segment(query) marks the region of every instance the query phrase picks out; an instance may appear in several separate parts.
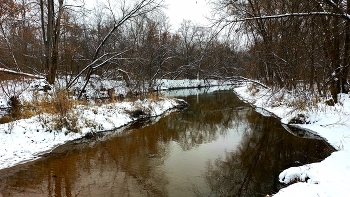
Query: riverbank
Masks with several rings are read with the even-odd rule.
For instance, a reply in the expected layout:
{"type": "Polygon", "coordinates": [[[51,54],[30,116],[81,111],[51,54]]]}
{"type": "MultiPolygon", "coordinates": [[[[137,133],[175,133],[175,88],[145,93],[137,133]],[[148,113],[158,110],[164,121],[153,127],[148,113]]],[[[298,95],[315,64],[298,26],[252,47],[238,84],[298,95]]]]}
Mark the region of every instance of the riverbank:
{"type": "Polygon", "coordinates": [[[339,103],[332,106],[327,105],[325,100],[319,99],[315,100],[307,95],[302,99],[298,98],[299,95],[282,90],[277,91],[264,87],[248,83],[244,86],[234,89],[235,93],[243,100],[255,106],[256,110],[264,115],[269,115],[273,114],[281,119],[282,124],[289,124],[306,130],[323,138],[337,150],[324,160],[318,163],[306,164],[299,167],[292,167],[281,172],[278,178],[281,183],[288,184],[289,186],[280,190],[278,193],[272,196],[279,197],[293,196],[318,197],[326,196],[331,197],[349,196],[348,184],[350,186],[350,99],[348,94],[339,94],[339,103]],[[306,105],[309,102],[317,102],[312,105],[306,105]]]}
{"type": "MultiPolygon", "coordinates": [[[[12,166],[39,158],[41,154],[49,152],[58,146],[70,141],[89,135],[104,131],[114,130],[141,119],[163,115],[170,110],[176,108],[180,108],[186,105],[185,101],[174,98],[159,97],[154,95],[150,98],[142,100],[99,103],[92,100],[83,104],[73,103],[71,109],[68,109],[66,113],[60,114],[41,113],[32,117],[9,122],[0,125],[0,169],[8,168],[12,166]]],[[[30,79],[21,81],[3,81],[1,85],[7,87],[0,89],[0,108],[6,108],[10,107],[8,101],[7,95],[17,95],[20,102],[36,102],[36,100],[44,98],[53,98],[57,92],[57,87],[65,87],[65,80],[58,80],[56,85],[46,92],[41,90],[48,84],[42,79],[30,79]]],[[[126,94],[128,90],[121,81],[105,80],[101,80],[93,77],[92,81],[86,88],[86,97],[106,97],[107,91],[99,91],[101,86],[103,89],[116,88],[115,95],[126,94]]],[[[158,80],[155,89],[163,90],[181,88],[216,86],[228,83],[215,80],[204,81],[202,80],[158,80]]],[[[81,85],[79,81],[76,86],[81,85]]]]}
{"type": "Polygon", "coordinates": [[[98,106],[92,105],[93,106],[80,105],[76,106],[73,110],[69,112],[71,117],[70,122],[74,117],[76,131],[73,132],[64,127],[59,130],[55,129],[56,125],[55,116],[48,114],[42,114],[27,119],[23,119],[0,125],[0,169],[9,167],[31,160],[38,158],[43,152],[48,152],[56,147],[69,141],[81,138],[98,132],[105,131],[114,130],[138,120],[144,118],[159,116],[170,110],[184,105],[185,101],[172,98],[161,98],[157,100],[146,99],[133,102],[121,102],[106,104],[98,106]]]}

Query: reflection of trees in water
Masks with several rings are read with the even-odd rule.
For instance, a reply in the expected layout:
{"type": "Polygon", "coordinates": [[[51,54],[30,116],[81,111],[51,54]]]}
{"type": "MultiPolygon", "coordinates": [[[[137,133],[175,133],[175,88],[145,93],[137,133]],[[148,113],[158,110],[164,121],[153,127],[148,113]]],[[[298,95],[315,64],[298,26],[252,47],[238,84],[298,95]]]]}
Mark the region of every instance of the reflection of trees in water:
{"type": "MultiPolygon", "coordinates": [[[[201,102],[195,104],[198,98],[193,98],[190,109],[185,113],[173,113],[154,124],[131,131],[127,131],[117,137],[101,142],[86,144],[73,145],[60,153],[38,161],[24,169],[17,172],[12,176],[0,176],[5,178],[0,181],[1,189],[5,196],[12,196],[30,194],[30,196],[64,196],[106,196],[114,194],[121,196],[143,196],[147,195],[156,196],[167,196],[166,185],[168,181],[165,172],[156,168],[162,165],[167,156],[168,142],[172,140],[179,142],[184,149],[190,149],[202,143],[214,140],[219,136],[226,133],[228,129],[233,128],[246,123],[239,121],[241,111],[235,109],[237,100],[232,99],[233,93],[213,94],[206,98],[199,97],[201,102]]],[[[12,169],[21,169],[17,167],[12,169]]]]}
{"type": "MultiPolygon", "coordinates": [[[[175,131],[175,135],[173,139],[179,143],[183,150],[188,150],[203,143],[214,141],[221,135],[226,135],[229,129],[238,129],[240,126],[245,124],[244,120],[241,116],[242,110],[236,110],[237,108],[241,108],[242,103],[238,99],[231,91],[227,91],[224,93],[213,93],[205,97],[200,97],[198,102],[198,98],[194,96],[186,99],[190,105],[189,109],[177,116],[176,117],[167,119],[167,129],[175,131]]],[[[245,110],[249,110],[249,108],[245,108],[245,110]]]]}
{"type": "MultiPolygon", "coordinates": [[[[157,145],[158,135],[145,128],[134,132],[107,140],[103,142],[98,142],[87,144],[74,145],[61,153],[52,155],[48,158],[39,160],[25,168],[15,172],[13,176],[1,175],[0,185],[2,185],[1,190],[4,196],[87,196],[168,196],[165,187],[167,179],[163,172],[159,170],[155,170],[155,167],[162,164],[166,153],[165,146],[157,145]]],[[[19,166],[12,169],[20,169],[19,166]]]]}
{"type": "Polygon", "coordinates": [[[71,164],[69,160],[66,165],[60,162],[54,162],[46,163],[42,160],[38,162],[40,165],[25,167],[18,166],[7,170],[3,170],[0,175],[1,178],[0,183],[1,187],[0,189],[3,193],[3,197],[10,196],[72,196],[72,181],[76,180],[77,176],[76,171],[77,166],[71,164]],[[42,163],[47,167],[42,168],[42,163]]]}
{"type": "Polygon", "coordinates": [[[248,112],[246,115],[249,122],[249,127],[246,131],[238,150],[234,152],[227,152],[225,158],[221,158],[208,162],[205,174],[206,181],[212,192],[207,196],[263,196],[267,193],[274,193],[279,189],[278,180],[278,176],[281,170],[292,165],[296,161],[302,163],[306,163],[319,161],[328,156],[331,151],[325,142],[314,140],[303,139],[292,136],[281,127],[279,121],[273,118],[266,118],[254,112],[248,112]]]}
{"type": "Polygon", "coordinates": [[[162,165],[168,157],[169,141],[177,141],[185,151],[201,144],[215,140],[221,135],[226,135],[231,130],[245,133],[242,143],[237,152],[227,153],[225,157],[208,163],[207,171],[205,175],[208,183],[212,190],[211,196],[239,196],[256,196],[255,191],[269,192],[271,188],[276,188],[278,174],[284,164],[297,160],[305,163],[312,152],[318,152],[326,147],[309,140],[301,141],[285,132],[278,121],[272,118],[263,118],[249,108],[241,107],[242,103],[231,92],[210,94],[205,97],[198,97],[199,101],[197,104],[197,97],[189,97],[190,107],[184,112],[175,112],[153,124],[131,131],[125,131],[116,137],[112,137],[107,140],[69,146],[61,151],[57,150],[50,157],[39,160],[24,168],[18,167],[11,168],[17,172],[6,175],[10,171],[0,171],[0,189],[4,196],[143,196],[168,196],[167,186],[168,180],[166,173],[157,167],[162,165]]]}

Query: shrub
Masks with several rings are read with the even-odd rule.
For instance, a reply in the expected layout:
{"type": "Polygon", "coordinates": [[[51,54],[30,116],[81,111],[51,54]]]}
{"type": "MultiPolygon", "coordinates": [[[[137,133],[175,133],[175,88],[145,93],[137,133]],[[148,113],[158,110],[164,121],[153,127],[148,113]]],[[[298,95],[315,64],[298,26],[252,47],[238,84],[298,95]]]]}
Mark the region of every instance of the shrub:
{"type": "Polygon", "coordinates": [[[66,115],[71,108],[72,108],[74,104],[73,100],[69,98],[69,93],[65,90],[61,89],[57,91],[56,92],[51,102],[53,105],[55,112],[59,114],[61,116],[66,116],[66,115]]]}
{"type": "Polygon", "coordinates": [[[297,114],[296,116],[291,119],[288,123],[289,124],[310,124],[310,121],[306,120],[309,118],[303,114],[297,114]]]}
{"type": "Polygon", "coordinates": [[[13,121],[13,118],[8,115],[6,115],[0,118],[0,124],[3,124],[13,121]]]}
{"type": "Polygon", "coordinates": [[[247,92],[251,93],[252,96],[254,96],[260,91],[257,87],[256,84],[252,83],[254,84],[252,84],[247,88],[247,92]]]}
{"type": "Polygon", "coordinates": [[[162,95],[161,94],[156,92],[153,92],[149,94],[148,97],[149,100],[153,100],[157,101],[160,100],[162,95]]]}
{"type": "MultiPolygon", "coordinates": [[[[21,105],[17,97],[11,97],[10,101],[11,103],[12,109],[10,112],[10,117],[3,117],[0,122],[8,122],[12,121],[16,119],[24,118],[28,118],[35,115],[39,115],[46,113],[54,115],[53,123],[54,129],[61,129],[65,127],[71,131],[78,132],[78,130],[76,127],[77,118],[76,114],[71,114],[70,111],[76,103],[82,104],[82,102],[76,101],[69,96],[69,92],[64,89],[58,89],[52,93],[43,95],[43,96],[36,92],[33,93],[33,100],[29,102],[24,100],[23,105],[21,105]]],[[[45,125],[49,122],[44,122],[45,125]]]]}

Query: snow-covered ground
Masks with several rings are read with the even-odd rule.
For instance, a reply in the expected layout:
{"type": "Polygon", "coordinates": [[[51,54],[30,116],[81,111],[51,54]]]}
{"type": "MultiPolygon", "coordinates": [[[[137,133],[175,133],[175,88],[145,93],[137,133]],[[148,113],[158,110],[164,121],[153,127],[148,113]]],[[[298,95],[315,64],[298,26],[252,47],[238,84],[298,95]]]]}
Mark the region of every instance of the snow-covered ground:
{"type": "MultiPolygon", "coordinates": [[[[90,133],[94,133],[102,131],[114,130],[135,121],[142,113],[147,116],[158,116],[163,114],[171,109],[183,104],[184,101],[174,98],[161,98],[156,100],[152,99],[139,100],[132,102],[120,102],[105,104],[98,104],[91,102],[85,105],[76,105],[63,117],[58,115],[40,114],[27,119],[23,119],[3,124],[0,124],[0,169],[7,168],[40,157],[41,154],[52,150],[56,147],[69,141],[80,138],[90,133]],[[62,129],[57,129],[57,123],[62,122],[62,117],[70,126],[70,128],[63,127],[62,129]]],[[[42,79],[27,79],[19,81],[1,81],[0,96],[0,108],[9,108],[8,100],[11,95],[17,96],[22,103],[26,101],[30,102],[41,97],[49,97],[53,95],[55,90],[65,86],[66,83],[64,79],[60,79],[52,89],[47,92],[37,91],[48,84],[42,79]]],[[[102,80],[92,77],[91,83],[87,87],[86,93],[87,97],[106,97],[107,93],[106,89],[115,88],[115,95],[124,94],[128,91],[122,81],[102,80]]],[[[223,84],[218,81],[180,80],[162,80],[157,82],[156,88],[161,89],[183,88],[223,84]]],[[[76,83],[77,88],[82,85],[82,81],[76,83]]]]}
{"type": "MultiPolygon", "coordinates": [[[[306,93],[303,98],[300,98],[301,93],[295,94],[282,90],[274,92],[271,89],[262,87],[258,85],[254,86],[247,82],[246,86],[235,88],[234,91],[245,101],[255,106],[258,112],[264,112],[264,109],[280,118],[283,124],[294,123],[299,123],[293,125],[307,130],[323,138],[337,150],[324,160],[318,163],[313,163],[298,167],[292,167],[281,172],[279,176],[280,182],[291,185],[280,190],[274,197],[284,197],[288,196],[293,197],[297,196],[300,197],[341,197],[350,196],[350,191],[349,189],[350,181],[350,99],[349,94],[339,94],[339,103],[334,106],[328,106],[323,100],[313,100],[314,98],[306,93]],[[317,105],[308,105],[309,102],[315,102],[317,105]],[[305,122],[301,124],[297,120],[305,122]]],[[[267,116],[270,113],[262,113],[267,116]]]]}
{"type": "MultiPolygon", "coordinates": [[[[285,124],[302,121],[306,124],[294,124],[324,138],[330,144],[338,150],[323,161],[298,167],[294,167],[284,170],[279,177],[280,181],[287,184],[294,183],[273,195],[277,197],[290,196],[320,197],[325,196],[350,196],[350,192],[347,187],[350,183],[350,99],[348,94],[339,95],[340,102],[334,106],[327,106],[323,100],[315,100],[307,94],[293,93],[281,90],[276,92],[258,85],[253,89],[250,82],[234,91],[244,100],[255,106],[257,111],[265,115],[273,114],[281,118],[281,122],[285,124]]],[[[0,169],[10,167],[39,157],[41,153],[48,152],[54,148],[71,140],[80,138],[89,133],[116,129],[137,119],[134,112],[140,110],[150,116],[158,116],[179,105],[180,100],[167,98],[163,98],[156,100],[138,100],[134,102],[119,102],[99,105],[92,103],[85,105],[76,105],[67,114],[70,126],[74,127],[75,132],[69,132],[68,128],[55,129],[59,117],[47,114],[41,114],[27,119],[23,119],[8,123],[0,124],[0,169]]],[[[38,97],[38,93],[33,94],[38,88],[46,85],[42,79],[16,82],[2,82],[3,88],[0,89],[0,108],[8,107],[8,95],[18,95],[21,101],[30,101],[38,97]]],[[[128,90],[121,88],[126,86],[121,82],[95,79],[87,87],[87,96],[97,96],[104,97],[102,89],[116,88],[116,94],[125,94],[128,90]]],[[[220,85],[225,84],[218,81],[178,80],[159,80],[154,88],[165,89],[195,87],[209,85],[220,85]]],[[[66,83],[62,80],[57,83],[58,88],[66,83]]],[[[39,94],[48,94],[40,91],[39,94]]],[[[77,86],[81,85],[78,81],[77,86]]]]}
{"type": "Polygon", "coordinates": [[[25,161],[35,159],[41,153],[49,151],[59,145],[63,144],[68,141],[80,138],[86,134],[109,130],[113,130],[125,125],[137,119],[137,117],[133,117],[133,112],[140,110],[151,116],[157,116],[181,104],[178,99],[170,99],[164,98],[156,101],[150,100],[138,100],[134,102],[128,102],[112,103],[99,106],[87,106],[83,105],[75,106],[73,110],[69,112],[70,120],[74,119],[74,124],[75,132],[70,132],[65,128],[59,130],[55,130],[55,123],[58,121],[51,115],[46,114],[38,115],[28,119],[23,119],[0,125],[0,134],[1,138],[0,145],[0,169],[9,167],[25,161]]]}

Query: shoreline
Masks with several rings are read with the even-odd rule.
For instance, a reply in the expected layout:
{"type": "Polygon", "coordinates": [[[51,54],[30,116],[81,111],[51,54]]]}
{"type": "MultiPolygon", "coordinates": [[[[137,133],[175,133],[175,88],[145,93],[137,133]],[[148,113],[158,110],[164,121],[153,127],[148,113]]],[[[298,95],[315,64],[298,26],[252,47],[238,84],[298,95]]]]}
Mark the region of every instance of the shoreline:
{"type": "MultiPolygon", "coordinates": [[[[304,130],[322,138],[336,150],[331,155],[320,162],[308,164],[302,166],[289,168],[282,171],[278,178],[281,183],[287,185],[287,187],[280,189],[278,193],[271,195],[275,197],[296,196],[314,197],[327,196],[332,196],[336,197],[348,195],[347,185],[350,184],[349,176],[350,178],[350,99],[348,94],[340,95],[342,104],[337,105],[333,107],[320,103],[317,104],[318,108],[305,110],[295,110],[286,104],[281,95],[275,94],[265,88],[258,89],[253,94],[249,88],[250,83],[234,89],[235,94],[243,101],[253,106],[257,111],[263,115],[265,111],[280,119],[282,125],[289,125],[304,130]],[[288,124],[296,117],[305,117],[305,124],[288,124]]],[[[286,98],[290,99],[289,94],[286,98]]]]}
{"type": "MultiPolygon", "coordinates": [[[[76,105],[66,114],[63,117],[57,114],[53,115],[44,113],[25,119],[21,119],[8,123],[0,124],[0,138],[3,138],[0,142],[0,169],[8,168],[25,161],[30,161],[37,158],[40,153],[49,152],[58,146],[70,141],[83,137],[88,134],[92,134],[104,131],[114,130],[132,123],[132,122],[146,118],[160,116],[170,110],[181,110],[184,106],[185,101],[171,97],[167,99],[165,95],[165,98],[155,99],[147,99],[130,102],[126,101],[99,105],[92,102],[87,105],[76,105]],[[68,129],[66,124],[62,128],[56,129],[62,119],[68,123],[68,129]]],[[[215,80],[209,80],[206,82],[203,80],[157,80],[157,87],[161,90],[181,90],[192,89],[199,90],[198,87],[211,89],[215,87],[219,88],[222,85],[227,85],[232,83],[215,80]]],[[[46,85],[45,80],[35,80],[30,81],[30,88],[25,88],[23,84],[19,86],[18,90],[24,89],[19,98],[22,101],[30,101],[35,100],[32,93],[38,90],[34,87],[46,85]]],[[[99,81],[105,88],[117,87],[120,85],[117,81],[109,80],[99,81]]],[[[0,97],[0,107],[8,108],[9,107],[5,97],[0,97]]],[[[86,94],[91,96],[97,93],[90,84],[87,88],[86,94]]],[[[126,94],[127,89],[118,89],[118,93],[126,94]]],[[[58,87],[63,87],[64,81],[58,80],[58,87]]],[[[48,93],[38,92],[43,96],[48,93]]],[[[51,94],[54,90],[47,92],[51,94]]],[[[11,84],[11,80],[6,82],[11,84]]]]}
{"type": "Polygon", "coordinates": [[[64,127],[60,130],[55,130],[52,121],[54,116],[46,114],[39,115],[26,119],[17,120],[13,122],[2,124],[0,126],[0,132],[2,139],[0,154],[0,170],[8,168],[28,162],[33,161],[48,153],[52,152],[55,148],[68,142],[84,138],[87,136],[119,129],[143,119],[162,116],[168,112],[180,110],[186,107],[187,103],[183,100],[174,98],[170,99],[166,98],[162,98],[156,101],[148,100],[129,102],[112,103],[99,106],[89,106],[91,107],[77,106],[74,110],[73,115],[77,115],[77,122],[78,132],[73,132],[64,127]],[[135,117],[131,113],[134,111],[141,110],[147,113],[135,117]]]}

